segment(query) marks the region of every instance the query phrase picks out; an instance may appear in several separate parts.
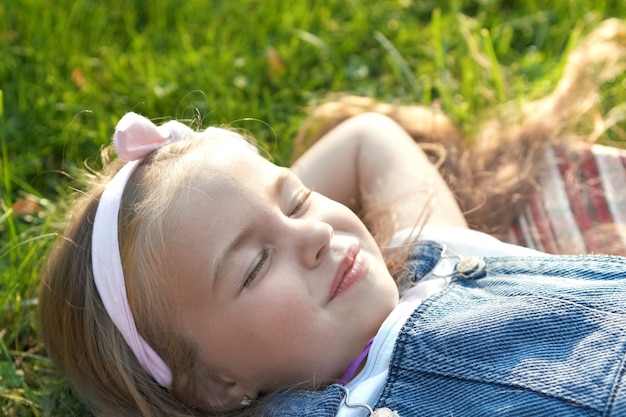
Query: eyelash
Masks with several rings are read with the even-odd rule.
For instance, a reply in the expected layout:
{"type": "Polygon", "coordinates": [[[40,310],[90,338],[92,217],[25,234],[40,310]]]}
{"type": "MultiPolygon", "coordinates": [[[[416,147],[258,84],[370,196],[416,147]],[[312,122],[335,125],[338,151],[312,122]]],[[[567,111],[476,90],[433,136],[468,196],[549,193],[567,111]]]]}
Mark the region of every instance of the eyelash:
{"type": "Polygon", "coordinates": [[[267,260],[268,260],[270,252],[270,248],[265,248],[261,253],[261,257],[247,276],[243,284],[243,288],[248,288],[254,281],[267,260]]]}
{"type": "Polygon", "coordinates": [[[298,214],[308,199],[312,192],[311,190],[306,190],[306,191],[300,194],[296,205],[292,211],[290,215],[291,216],[298,214]]]}

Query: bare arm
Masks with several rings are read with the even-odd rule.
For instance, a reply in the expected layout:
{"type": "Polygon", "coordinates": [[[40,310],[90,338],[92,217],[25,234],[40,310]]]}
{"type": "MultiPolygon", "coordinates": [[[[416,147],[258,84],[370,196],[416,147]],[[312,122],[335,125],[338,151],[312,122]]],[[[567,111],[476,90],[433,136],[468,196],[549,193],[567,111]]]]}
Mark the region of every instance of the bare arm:
{"type": "Polygon", "coordinates": [[[420,215],[432,205],[432,212],[427,219],[422,219],[421,223],[468,227],[452,194],[437,170],[429,161],[421,149],[403,129],[388,117],[373,113],[367,113],[350,119],[331,131],[314,145],[293,164],[292,168],[306,186],[348,206],[363,215],[379,209],[391,210],[391,214],[396,221],[396,230],[418,225],[420,215]]]}

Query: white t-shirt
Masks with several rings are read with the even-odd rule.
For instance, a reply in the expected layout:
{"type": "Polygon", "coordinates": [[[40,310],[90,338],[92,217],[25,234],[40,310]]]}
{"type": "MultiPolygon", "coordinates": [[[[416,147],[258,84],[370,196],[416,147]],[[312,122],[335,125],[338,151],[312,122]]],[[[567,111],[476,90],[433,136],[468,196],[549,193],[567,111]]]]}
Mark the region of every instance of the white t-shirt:
{"type": "MultiPolygon", "coordinates": [[[[361,372],[345,386],[349,391],[349,404],[362,403],[374,406],[386,382],[388,369],[396,339],[402,327],[410,315],[421,302],[442,290],[450,280],[444,277],[451,274],[457,262],[466,256],[535,256],[544,254],[534,250],[502,242],[489,235],[471,230],[447,226],[427,225],[420,232],[419,240],[432,240],[444,245],[445,249],[442,258],[433,271],[416,285],[405,292],[398,305],[383,323],[373,342],[365,365],[361,372]]],[[[348,407],[343,402],[336,417],[364,417],[369,414],[365,407],[348,407]]],[[[395,233],[390,245],[404,243],[413,231],[408,229],[395,233]]]]}

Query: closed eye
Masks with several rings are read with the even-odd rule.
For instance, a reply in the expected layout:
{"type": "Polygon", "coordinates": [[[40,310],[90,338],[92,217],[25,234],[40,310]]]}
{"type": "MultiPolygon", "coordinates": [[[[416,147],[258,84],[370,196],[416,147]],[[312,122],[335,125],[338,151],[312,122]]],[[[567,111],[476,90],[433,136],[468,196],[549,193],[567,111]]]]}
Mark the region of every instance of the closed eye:
{"type": "Polygon", "coordinates": [[[242,287],[246,288],[250,287],[267,261],[269,257],[270,253],[270,249],[266,247],[261,253],[252,270],[248,273],[242,287]]]}
{"type": "Polygon", "coordinates": [[[312,192],[311,190],[305,189],[300,193],[298,197],[296,206],[293,209],[289,215],[291,217],[296,215],[300,213],[311,194],[312,192]]]}

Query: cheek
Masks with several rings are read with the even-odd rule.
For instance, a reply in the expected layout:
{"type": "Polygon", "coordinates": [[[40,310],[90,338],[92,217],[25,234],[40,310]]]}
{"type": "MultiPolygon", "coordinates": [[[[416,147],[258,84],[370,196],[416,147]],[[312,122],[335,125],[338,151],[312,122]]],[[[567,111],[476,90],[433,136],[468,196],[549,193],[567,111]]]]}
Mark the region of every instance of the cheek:
{"type": "Polygon", "coordinates": [[[226,311],[212,318],[212,323],[202,337],[213,358],[217,360],[226,367],[242,368],[260,377],[259,372],[269,365],[280,367],[279,363],[296,360],[300,347],[300,343],[305,343],[310,331],[306,324],[311,319],[310,312],[296,298],[290,299],[283,297],[265,297],[259,296],[254,301],[240,304],[235,303],[226,311]]]}
{"type": "Polygon", "coordinates": [[[297,285],[297,279],[293,279],[294,282],[271,283],[267,280],[256,287],[250,289],[250,293],[246,295],[246,301],[241,307],[240,313],[252,324],[263,328],[268,332],[280,332],[280,329],[297,325],[301,320],[314,314],[314,306],[306,288],[303,284],[297,285]]]}
{"type": "Polygon", "coordinates": [[[269,355],[279,355],[283,357],[291,357],[295,359],[314,342],[318,334],[325,331],[328,326],[329,314],[308,292],[308,288],[302,280],[295,279],[269,286],[256,288],[255,300],[246,307],[244,324],[255,329],[250,335],[250,344],[262,349],[269,355]]]}
{"type": "Polygon", "coordinates": [[[315,334],[317,334],[319,316],[310,304],[298,297],[298,293],[286,291],[268,297],[258,296],[258,301],[248,304],[238,315],[229,331],[237,334],[235,338],[237,347],[224,353],[230,356],[235,366],[244,366],[251,373],[262,379],[282,378],[283,374],[291,374],[303,354],[315,341],[315,334]],[[263,376],[264,371],[269,374],[263,376]]]}

